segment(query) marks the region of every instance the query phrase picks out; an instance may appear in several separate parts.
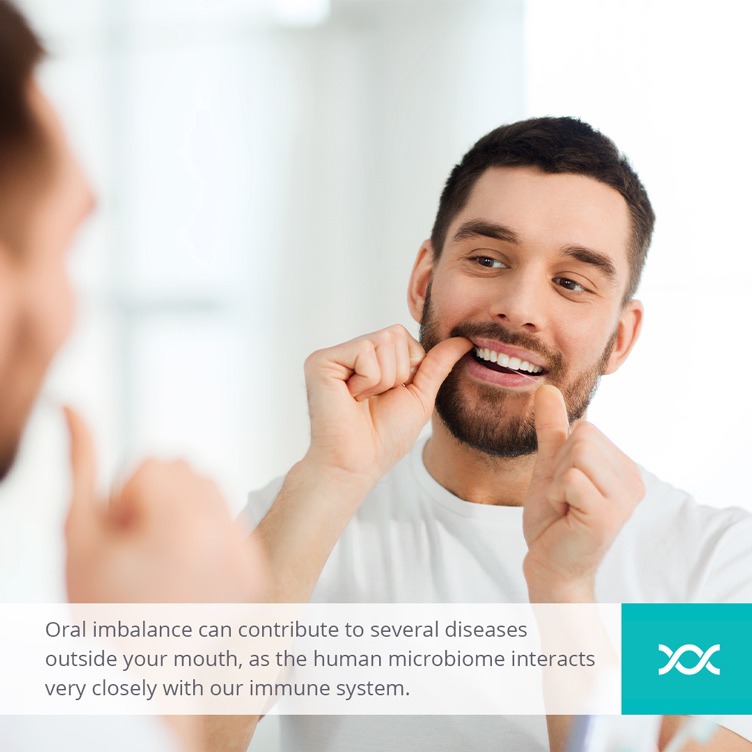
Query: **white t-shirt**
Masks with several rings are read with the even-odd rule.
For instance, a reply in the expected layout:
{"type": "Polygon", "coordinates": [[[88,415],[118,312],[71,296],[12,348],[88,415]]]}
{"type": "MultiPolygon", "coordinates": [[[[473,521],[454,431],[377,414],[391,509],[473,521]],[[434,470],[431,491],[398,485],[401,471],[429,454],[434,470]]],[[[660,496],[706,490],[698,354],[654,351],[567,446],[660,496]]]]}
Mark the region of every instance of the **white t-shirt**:
{"type": "MultiPolygon", "coordinates": [[[[479,603],[528,602],[522,564],[527,549],[522,530],[522,508],[474,504],[463,501],[434,481],[422,461],[425,438],[373,488],[344,532],[326,564],[313,595],[312,602],[456,602],[479,603]]],[[[752,515],[738,508],[716,509],[698,505],[691,497],[643,470],[646,495],[603,560],[596,579],[596,599],[600,602],[752,602],[752,515]]],[[[545,717],[365,717],[301,716],[282,718],[282,749],[308,752],[363,751],[391,749],[430,750],[485,749],[514,750],[547,750],[548,746],[545,717]]],[[[244,514],[254,523],[260,520],[273,501],[283,481],[277,480],[262,490],[251,494],[244,514]]],[[[727,727],[752,741],[752,718],[739,716],[723,720],[727,727]]]]}

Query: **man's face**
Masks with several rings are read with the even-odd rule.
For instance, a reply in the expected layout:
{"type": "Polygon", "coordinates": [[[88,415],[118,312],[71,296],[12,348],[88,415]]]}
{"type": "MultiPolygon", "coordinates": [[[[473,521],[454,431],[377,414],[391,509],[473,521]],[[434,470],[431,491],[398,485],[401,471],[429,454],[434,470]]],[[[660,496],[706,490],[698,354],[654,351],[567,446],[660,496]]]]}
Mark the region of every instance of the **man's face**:
{"type": "Polygon", "coordinates": [[[29,100],[32,110],[48,141],[51,163],[33,198],[33,205],[22,221],[29,226],[21,228],[21,236],[26,239],[23,248],[8,248],[0,238],[0,400],[0,479],[10,470],[29,413],[41,387],[50,362],[69,332],[73,321],[74,301],[67,270],[67,252],[77,228],[92,206],[91,192],[67,144],[60,125],[50,105],[35,85],[29,89],[29,100]]]}
{"type": "Polygon", "coordinates": [[[591,178],[568,174],[545,174],[534,168],[490,168],[479,178],[464,209],[452,220],[441,256],[434,265],[431,243],[424,244],[413,272],[410,290],[411,313],[421,324],[421,341],[426,350],[449,336],[465,336],[477,346],[461,360],[441,387],[436,405],[439,416],[455,438],[491,456],[512,457],[531,454],[537,450],[532,396],[541,383],[555,384],[563,393],[571,422],[583,416],[601,374],[613,372],[626,357],[637,336],[641,320],[641,305],[635,301],[621,306],[629,276],[628,249],[631,228],[628,207],[618,192],[591,178]]]}

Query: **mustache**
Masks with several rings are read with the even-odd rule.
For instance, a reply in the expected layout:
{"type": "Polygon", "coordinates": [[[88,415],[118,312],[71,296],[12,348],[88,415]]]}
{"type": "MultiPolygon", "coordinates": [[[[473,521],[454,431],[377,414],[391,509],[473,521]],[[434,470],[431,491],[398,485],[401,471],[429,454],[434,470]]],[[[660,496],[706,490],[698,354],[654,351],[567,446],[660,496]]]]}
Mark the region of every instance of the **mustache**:
{"type": "Polygon", "coordinates": [[[474,324],[469,322],[462,322],[451,329],[450,337],[458,336],[467,338],[472,340],[476,338],[492,339],[498,342],[530,351],[544,358],[549,375],[554,376],[564,372],[566,365],[563,355],[558,351],[552,349],[543,344],[534,335],[520,331],[512,331],[498,324],[491,322],[474,324]]]}

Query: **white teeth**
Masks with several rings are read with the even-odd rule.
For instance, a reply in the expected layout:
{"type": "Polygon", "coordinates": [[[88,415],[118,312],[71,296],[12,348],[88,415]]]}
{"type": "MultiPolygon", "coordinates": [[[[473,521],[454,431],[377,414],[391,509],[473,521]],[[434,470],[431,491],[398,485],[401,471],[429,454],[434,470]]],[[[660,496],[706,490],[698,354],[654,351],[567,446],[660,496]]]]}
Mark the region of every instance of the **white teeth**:
{"type": "Polygon", "coordinates": [[[535,365],[516,357],[510,357],[504,353],[494,351],[489,348],[485,348],[475,347],[476,356],[481,359],[496,363],[501,366],[515,370],[528,372],[533,374],[537,374],[543,371],[542,367],[535,365]]]}

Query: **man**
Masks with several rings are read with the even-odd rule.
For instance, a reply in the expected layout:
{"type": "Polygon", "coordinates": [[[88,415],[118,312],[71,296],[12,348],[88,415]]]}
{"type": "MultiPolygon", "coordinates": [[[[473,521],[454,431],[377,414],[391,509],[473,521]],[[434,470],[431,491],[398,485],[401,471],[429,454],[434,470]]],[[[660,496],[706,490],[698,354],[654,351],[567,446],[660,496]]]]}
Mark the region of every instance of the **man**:
{"type": "MultiPolygon", "coordinates": [[[[52,109],[34,81],[34,69],[42,54],[42,47],[20,14],[7,0],[0,0],[0,481],[11,471],[28,417],[52,359],[70,331],[75,305],[66,270],[67,256],[75,231],[93,207],[92,195],[52,109]]],[[[259,599],[261,558],[232,522],[216,485],[194,473],[185,463],[145,462],[107,505],[100,504],[95,492],[95,468],[92,441],[81,419],[68,409],[73,497],[67,524],[67,586],[71,602],[243,602],[259,599]]],[[[89,733],[96,725],[94,719],[76,719],[56,733],[66,719],[48,720],[45,726],[57,749],[125,749],[151,742],[154,749],[166,749],[153,732],[132,721],[108,720],[99,736],[89,733]]],[[[0,726],[0,747],[17,749],[38,748],[40,724],[5,720],[0,726]]],[[[174,724],[183,737],[184,749],[199,749],[199,738],[191,720],[174,724]]]]}
{"type": "MultiPolygon", "coordinates": [[[[311,448],[284,480],[251,497],[249,508],[271,560],[276,599],[345,602],[639,602],[748,601],[752,596],[747,564],[752,556],[752,521],[741,510],[709,510],[641,469],[584,418],[600,376],[617,371],[639,336],[644,310],[634,298],[652,235],[654,216],[648,197],[636,174],[611,141],[584,123],[568,118],[541,118],[501,127],[479,140],[452,172],[443,192],[433,232],[418,253],[408,288],[409,313],[421,324],[420,345],[399,325],[311,355],[305,364],[311,421],[311,448]],[[415,444],[422,426],[431,417],[432,437],[415,444]]],[[[308,716],[283,720],[283,748],[316,750],[427,749],[564,749],[570,723],[568,718],[369,718],[308,716]]],[[[736,718],[718,732],[708,750],[749,750],[752,733],[747,718],[736,718]]],[[[661,735],[662,748],[681,720],[666,718],[661,735]]]]}

